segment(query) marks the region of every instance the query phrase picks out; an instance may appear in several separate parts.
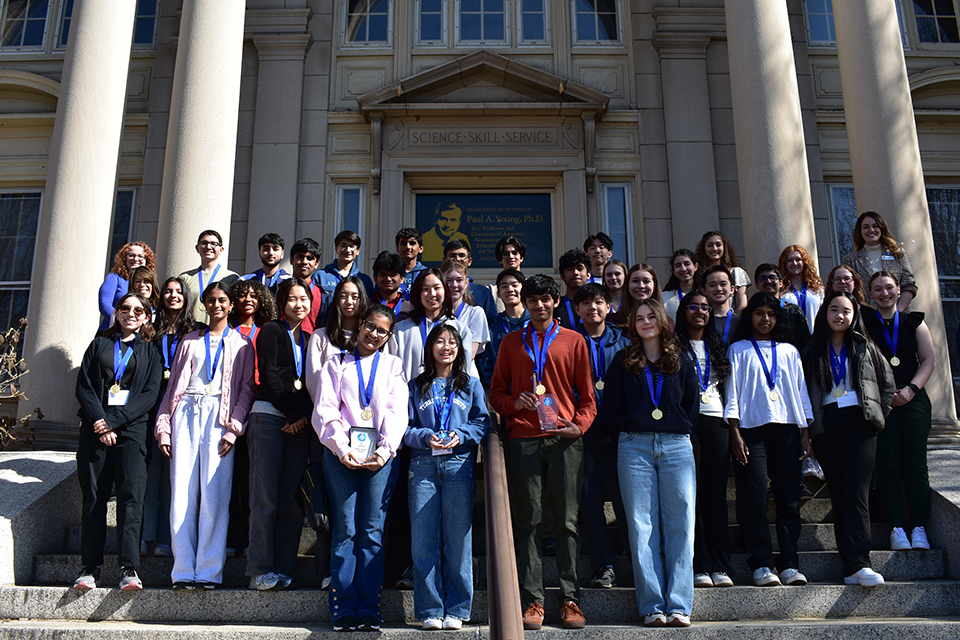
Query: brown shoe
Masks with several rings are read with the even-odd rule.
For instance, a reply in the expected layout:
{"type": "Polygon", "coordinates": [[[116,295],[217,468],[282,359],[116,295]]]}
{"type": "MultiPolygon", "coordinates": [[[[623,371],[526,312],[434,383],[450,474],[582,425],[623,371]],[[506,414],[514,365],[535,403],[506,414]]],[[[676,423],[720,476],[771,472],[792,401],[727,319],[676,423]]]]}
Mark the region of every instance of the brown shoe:
{"type": "Polygon", "coordinates": [[[572,601],[568,601],[562,606],[560,614],[563,627],[569,629],[581,629],[585,627],[585,616],[577,604],[572,601]]]}
{"type": "Polygon", "coordinates": [[[527,607],[523,615],[523,628],[526,630],[539,630],[542,626],[544,615],[544,609],[542,603],[536,602],[532,602],[527,607]]]}

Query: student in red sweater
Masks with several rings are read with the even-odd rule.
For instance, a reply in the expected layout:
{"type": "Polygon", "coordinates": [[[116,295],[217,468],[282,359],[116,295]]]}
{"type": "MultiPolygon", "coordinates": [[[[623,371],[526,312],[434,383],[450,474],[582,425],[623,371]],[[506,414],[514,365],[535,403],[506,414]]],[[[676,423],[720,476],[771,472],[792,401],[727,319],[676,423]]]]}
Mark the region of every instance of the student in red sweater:
{"type": "Polygon", "coordinates": [[[556,550],[561,596],[561,619],[565,628],[584,628],[586,619],[580,609],[577,570],[580,543],[576,525],[582,481],[583,435],[594,421],[596,410],[590,359],[585,342],[579,333],[561,327],[552,315],[560,297],[559,287],[550,276],[535,275],[524,282],[520,295],[530,315],[530,323],[526,329],[505,335],[491,382],[490,402],[496,411],[507,418],[510,451],[508,469],[511,507],[520,581],[522,585],[523,621],[525,629],[540,629],[543,621],[542,550],[540,546],[542,518],[542,491],[545,481],[550,487],[550,503],[556,535],[556,550]]]}

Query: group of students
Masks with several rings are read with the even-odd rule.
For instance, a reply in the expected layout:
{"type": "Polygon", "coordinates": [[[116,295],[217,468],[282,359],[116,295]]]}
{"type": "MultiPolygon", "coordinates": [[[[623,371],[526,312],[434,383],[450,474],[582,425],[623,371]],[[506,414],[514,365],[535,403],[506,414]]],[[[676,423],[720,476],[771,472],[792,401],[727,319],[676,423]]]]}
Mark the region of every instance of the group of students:
{"type": "Polygon", "coordinates": [[[892,549],[929,548],[924,528],[929,510],[925,447],[931,408],[923,388],[934,368],[932,341],[921,314],[906,309],[916,290],[908,261],[878,213],[861,215],[853,235],[856,250],[822,282],[807,251],[795,244],[754,272],[757,293],[748,298],[749,278],[722,232],[707,231],[695,251],[676,250],[663,291],[651,264],[626,265],[612,258],[613,242],[601,232],[559,258],[564,293],[549,275],[523,276],[524,243],[516,237],[501,238],[495,253],[503,268],[490,288],[471,282],[469,243],[452,239],[439,269],[419,263],[424,239],[414,228],[398,231],[395,251],[377,255],[371,279],[358,271],[359,235],[347,230],[335,237],[336,260],[319,270],[320,246],[307,237],[291,247],[292,275],[279,268],[285,243],[273,233],[260,238],[261,270],[242,277],[219,266],[223,240],[214,230],[201,233],[197,246],[202,266],[157,286],[152,250],[139,241],[124,246],[100,292],[104,323],[84,357],[77,385],[81,424],[78,464],[83,500],[82,569],[74,587],[95,588],[103,561],[106,503],[116,486],[122,590],[140,590],[139,551],[174,556],[173,589],[215,589],[221,581],[228,546],[246,551],[251,590],[289,589],[304,517],[295,498],[305,466],[320,459],[330,507],[330,608],[335,630],[378,630],[385,559],[411,568],[397,583],[412,579],[416,614],[425,629],[458,629],[470,617],[473,597],[472,524],[478,446],[494,421],[507,433],[508,481],[525,629],[540,629],[544,618],[542,563],[546,535],[553,535],[560,583],[561,623],[568,628],[585,627],[577,568],[582,539],[596,566],[591,587],[615,586],[614,549],[602,505],[611,498],[634,575],[638,610],[647,626],[690,626],[694,587],[732,586],[725,485],[732,457],[736,462],[737,516],[755,585],[806,584],[799,565],[801,459],[817,457],[829,487],[846,583],[873,587],[884,580],[870,568],[869,486],[876,462],[878,498],[890,525],[892,549]],[[777,508],[778,555],[775,560],[766,517],[768,475],[777,508]],[[244,442],[249,455],[243,463],[236,449],[244,442]]]}

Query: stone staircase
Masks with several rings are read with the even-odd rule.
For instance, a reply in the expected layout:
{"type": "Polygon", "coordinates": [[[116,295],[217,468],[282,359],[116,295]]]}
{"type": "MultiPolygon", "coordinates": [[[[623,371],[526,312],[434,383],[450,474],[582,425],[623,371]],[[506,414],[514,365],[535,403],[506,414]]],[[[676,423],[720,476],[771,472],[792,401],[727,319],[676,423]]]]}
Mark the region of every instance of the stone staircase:
{"type": "MultiPolygon", "coordinates": [[[[620,586],[610,589],[583,589],[581,605],[589,620],[586,630],[574,632],[560,629],[555,558],[545,558],[546,626],[539,632],[525,632],[531,639],[575,632],[582,637],[620,639],[662,633],[681,633],[688,637],[731,640],[735,638],[837,638],[960,639],[960,582],[949,579],[946,550],[890,552],[886,524],[873,524],[872,566],[886,577],[887,585],[874,589],[843,585],[839,559],[836,553],[830,504],[823,487],[816,496],[802,504],[801,569],[812,583],[804,587],[751,587],[745,553],[733,553],[735,587],[723,589],[697,589],[693,614],[694,626],[686,630],[650,630],[639,627],[630,564],[626,557],[618,557],[615,568],[620,586]]],[[[66,528],[62,553],[36,556],[33,585],[0,588],[0,638],[166,638],[208,640],[234,638],[333,638],[326,592],[320,591],[309,551],[315,540],[313,532],[305,528],[294,576],[297,590],[264,593],[246,590],[245,558],[228,558],[223,589],[210,592],[174,592],[169,589],[172,558],[143,557],[140,574],[147,588],[141,593],[123,593],[114,586],[118,579],[115,530],[111,527],[101,583],[108,587],[81,594],[69,587],[80,568],[78,527],[66,528]]],[[[419,638],[432,632],[421,632],[413,617],[413,592],[385,590],[382,603],[385,635],[419,638]]],[[[477,584],[472,623],[459,632],[442,632],[445,637],[489,637],[483,531],[475,527],[475,573],[477,584]]],[[[579,575],[584,586],[595,569],[587,556],[581,560],[579,575]]],[[[736,550],[737,525],[730,524],[731,548],[736,550]]],[[[730,520],[733,524],[733,486],[728,489],[730,520]]],[[[773,523],[772,501],[769,516],[773,523]]]]}

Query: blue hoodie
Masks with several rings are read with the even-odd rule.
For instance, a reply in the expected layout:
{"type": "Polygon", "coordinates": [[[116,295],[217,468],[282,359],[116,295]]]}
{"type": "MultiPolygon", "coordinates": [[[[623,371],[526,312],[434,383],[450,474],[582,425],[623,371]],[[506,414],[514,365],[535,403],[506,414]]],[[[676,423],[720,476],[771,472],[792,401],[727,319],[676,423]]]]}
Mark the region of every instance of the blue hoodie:
{"type": "MultiPolygon", "coordinates": [[[[332,295],[337,285],[342,278],[339,272],[338,262],[334,260],[322,269],[315,272],[313,276],[314,282],[320,286],[327,294],[332,295]]],[[[359,278],[365,287],[368,297],[372,297],[374,290],[374,286],[370,277],[360,272],[357,260],[351,264],[351,270],[349,275],[359,278]]]]}
{"type": "Polygon", "coordinates": [[[480,377],[484,384],[489,387],[500,345],[505,335],[523,328],[530,319],[529,312],[524,310],[522,316],[518,319],[508,317],[504,312],[500,312],[494,319],[489,322],[489,327],[491,339],[490,344],[476,359],[480,377]]]}
{"type": "MultiPolygon", "coordinates": [[[[455,455],[474,453],[490,426],[490,420],[483,388],[479,380],[471,377],[467,391],[458,391],[453,396],[448,428],[458,434],[461,443],[452,450],[455,455]]],[[[411,447],[413,454],[430,454],[429,439],[440,430],[431,390],[425,398],[421,394],[416,379],[410,381],[409,426],[403,438],[405,446],[411,447]]]]}
{"type": "MultiPolygon", "coordinates": [[[[605,326],[605,330],[602,336],[603,352],[604,376],[611,365],[617,352],[632,344],[628,335],[624,333],[620,327],[608,322],[605,326]]],[[[597,404],[597,415],[591,428],[588,433],[595,432],[600,433],[604,425],[609,426],[610,422],[603,414],[603,390],[595,389],[595,396],[597,404]]],[[[596,382],[596,367],[594,359],[595,355],[593,344],[597,344],[592,337],[587,336],[582,325],[577,328],[586,341],[591,361],[591,366],[594,382],[596,382]]]]}

